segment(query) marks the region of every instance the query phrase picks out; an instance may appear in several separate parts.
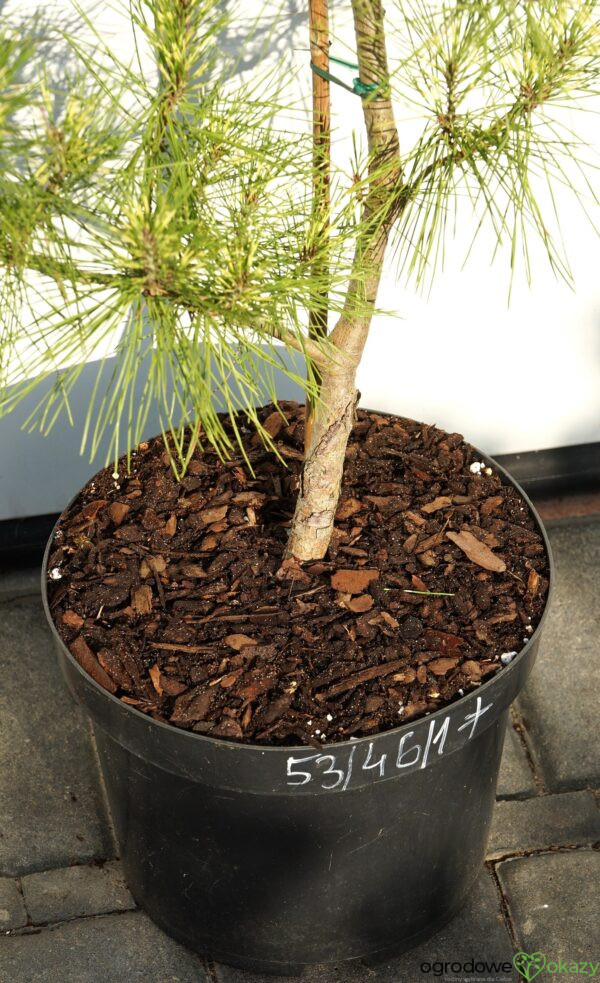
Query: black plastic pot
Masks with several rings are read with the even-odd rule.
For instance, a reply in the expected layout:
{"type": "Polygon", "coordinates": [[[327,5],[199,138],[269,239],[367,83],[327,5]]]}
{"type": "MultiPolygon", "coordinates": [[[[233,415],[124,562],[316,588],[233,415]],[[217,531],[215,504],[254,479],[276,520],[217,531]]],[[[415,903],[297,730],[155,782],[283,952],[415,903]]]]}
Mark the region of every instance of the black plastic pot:
{"type": "MultiPolygon", "coordinates": [[[[59,660],[70,690],[91,716],[127,882],[134,898],[161,928],[190,947],[223,962],[253,970],[289,974],[318,963],[360,959],[372,961],[400,953],[431,934],[462,907],[480,871],[490,822],[509,706],[521,689],[535,661],[542,623],[514,661],[479,688],[447,708],[374,737],[323,746],[317,750],[307,747],[271,748],[230,743],[163,725],[115,698],[86,675],[56,633],[46,601],[47,544],[41,583],[45,610],[54,635],[59,660]]],[[[549,545],[539,518],[525,494],[518,488],[537,521],[551,562],[549,545]]],[[[509,483],[515,484],[495,462],[482,456],[509,483]]]]}

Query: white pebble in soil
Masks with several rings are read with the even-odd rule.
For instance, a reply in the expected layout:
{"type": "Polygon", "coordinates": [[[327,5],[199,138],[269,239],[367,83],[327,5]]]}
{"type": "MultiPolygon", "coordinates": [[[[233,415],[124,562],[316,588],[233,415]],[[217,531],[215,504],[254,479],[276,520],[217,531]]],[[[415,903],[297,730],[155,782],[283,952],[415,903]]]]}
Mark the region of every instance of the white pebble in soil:
{"type": "Polygon", "coordinates": [[[511,663],[514,658],[518,653],[515,651],[503,653],[500,657],[502,664],[506,666],[511,663]]]}

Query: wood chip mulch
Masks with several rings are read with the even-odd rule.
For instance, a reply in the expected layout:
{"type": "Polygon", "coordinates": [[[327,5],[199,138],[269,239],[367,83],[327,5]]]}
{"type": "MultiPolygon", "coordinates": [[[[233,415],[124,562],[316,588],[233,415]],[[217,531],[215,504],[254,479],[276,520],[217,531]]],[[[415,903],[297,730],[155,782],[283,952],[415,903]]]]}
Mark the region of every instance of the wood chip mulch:
{"type": "Polygon", "coordinates": [[[302,564],[282,559],[302,462],[303,407],[287,402],[281,404],[285,419],[270,405],[260,412],[283,461],[264,449],[251,426],[239,421],[254,476],[239,455],[223,463],[212,450],[196,451],[184,480],[176,483],[161,437],[141,445],[133,455],[130,475],[123,460],[116,481],[109,467],[96,475],[62,516],[48,564],[49,601],[59,633],[80,665],[105,689],[153,718],[209,736],[265,745],[319,744],[378,733],[443,707],[499,671],[529,638],[544,610],[548,572],[546,551],[529,511],[515,490],[477,464],[478,455],[460,436],[402,418],[359,410],[350,443],[334,538],[325,561],[302,564]]]}

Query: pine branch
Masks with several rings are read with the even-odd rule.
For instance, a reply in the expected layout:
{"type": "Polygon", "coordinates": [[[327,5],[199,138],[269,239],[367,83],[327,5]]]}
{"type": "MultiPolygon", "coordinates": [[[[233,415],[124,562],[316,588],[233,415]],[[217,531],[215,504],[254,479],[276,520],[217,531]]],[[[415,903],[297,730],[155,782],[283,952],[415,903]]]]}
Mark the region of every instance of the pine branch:
{"type": "MultiPolygon", "coordinates": [[[[338,456],[329,478],[328,524],[339,488],[340,465],[356,398],[355,375],[372,317],[388,238],[393,234],[403,267],[420,278],[443,250],[448,214],[461,192],[489,218],[498,242],[509,237],[512,266],[520,244],[528,270],[527,224],[540,236],[559,275],[566,267],[550,236],[554,202],[544,211],[534,195],[536,178],[571,186],[570,171],[583,167],[581,146],[543,109],[598,92],[598,0],[501,0],[497,3],[397,0],[399,61],[389,78],[381,0],[353,0],[360,79],[377,90],[362,100],[369,155],[352,169],[359,177],[342,197],[342,181],[324,181],[328,133],[326,114],[316,107],[320,153],[313,157],[308,135],[292,136],[297,126],[276,128],[290,102],[279,96],[280,64],[243,84],[234,73],[244,58],[244,45],[229,64],[219,43],[225,20],[220,0],[131,0],[131,21],[155,53],[159,86],[135,63],[128,67],[98,35],[90,42],[62,35],[76,68],[54,90],[42,71],[22,85],[20,71],[34,62],[34,45],[27,30],[0,36],[0,263],[4,266],[0,328],[0,378],[6,380],[10,363],[30,348],[29,378],[0,395],[0,409],[10,408],[48,374],[56,374],[56,384],[40,403],[39,420],[44,429],[65,409],[81,363],[110,343],[115,354],[115,375],[97,382],[84,429],[94,451],[108,434],[115,456],[138,439],[153,403],[184,471],[191,452],[182,427],[202,423],[207,440],[223,455],[232,451],[217,410],[244,409],[270,448],[253,406],[277,398],[273,374],[276,368],[303,387],[319,421],[308,434],[309,459],[318,446],[338,456]],[[390,99],[392,85],[400,103],[423,115],[422,135],[400,155],[390,99]],[[283,360],[286,350],[305,356],[306,379],[294,358],[283,360]],[[328,316],[338,319],[330,337],[325,336],[328,316]],[[134,413],[136,381],[144,394],[134,413]]],[[[313,61],[326,56],[325,44],[314,37],[313,61]]],[[[311,0],[313,10],[324,12],[326,0],[311,0]]],[[[585,189],[597,201],[591,181],[585,189]]]]}

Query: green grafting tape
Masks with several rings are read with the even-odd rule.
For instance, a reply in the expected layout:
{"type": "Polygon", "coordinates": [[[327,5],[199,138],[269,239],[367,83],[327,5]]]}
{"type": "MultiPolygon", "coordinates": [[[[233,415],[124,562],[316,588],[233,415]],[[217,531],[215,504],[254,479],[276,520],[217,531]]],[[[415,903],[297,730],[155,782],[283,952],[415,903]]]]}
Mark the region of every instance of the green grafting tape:
{"type": "MultiPolygon", "coordinates": [[[[322,78],[333,83],[362,98],[376,91],[380,87],[380,83],[364,83],[358,78],[354,78],[352,86],[347,85],[344,81],[317,66],[311,61],[311,70],[322,78]]],[[[330,56],[330,61],[351,69],[358,70],[359,66],[357,64],[348,62],[341,59],[330,56]]]]}
{"type": "Polygon", "coordinates": [[[354,88],[348,85],[340,79],[334,76],[317,66],[311,61],[310,65],[313,72],[326,80],[334,83],[354,94],[355,94],[354,88]]]}
{"type": "Polygon", "coordinates": [[[363,97],[379,89],[381,83],[363,83],[358,77],[353,80],[353,89],[356,94],[363,97]]]}

